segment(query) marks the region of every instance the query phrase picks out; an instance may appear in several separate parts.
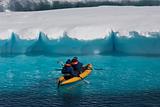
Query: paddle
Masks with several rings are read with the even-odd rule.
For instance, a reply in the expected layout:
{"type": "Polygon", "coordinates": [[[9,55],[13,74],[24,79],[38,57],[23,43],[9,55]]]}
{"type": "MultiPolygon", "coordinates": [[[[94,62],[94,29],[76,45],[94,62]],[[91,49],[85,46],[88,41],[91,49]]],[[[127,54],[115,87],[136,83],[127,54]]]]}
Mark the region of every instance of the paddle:
{"type": "Polygon", "coordinates": [[[61,82],[58,80],[58,86],[57,87],[59,88],[61,82]]]}
{"type": "MultiPolygon", "coordinates": [[[[84,77],[83,79],[79,74],[78,77],[80,77],[82,81],[83,81],[88,84],[91,83],[89,81],[85,80],[84,81],[84,77]]],[[[57,61],[57,63],[61,64],[61,66],[64,66],[64,63],[61,61],[57,61]]],[[[58,70],[58,69],[57,68],[57,70],[58,70]]]]}
{"type": "Polygon", "coordinates": [[[63,61],[57,61],[57,63],[61,65],[63,68],[64,64],[63,61]]]}
{"type": "Polygon", "coordinates": [[[82,81],[83,81],[88,84],[90,83],[90,82],[86,80],[79,75],[77,76],[80,77],[82,81]]]}
{"type": "Polygon", "coordinates": [[[55,68],[54,71],[61,71],[63,69],[61,68],[55,68]]]}

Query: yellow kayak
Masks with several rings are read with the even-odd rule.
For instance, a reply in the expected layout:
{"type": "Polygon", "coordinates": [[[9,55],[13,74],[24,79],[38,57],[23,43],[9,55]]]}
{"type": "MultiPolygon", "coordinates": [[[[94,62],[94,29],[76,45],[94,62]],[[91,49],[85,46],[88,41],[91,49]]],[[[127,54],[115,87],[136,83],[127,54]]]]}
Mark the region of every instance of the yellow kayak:
{"type": "Polygon", "coordinates": [[[58,84],[59,83],[58,85],[63,85],[73,83],[81,80],[86,77],[91,73],[92,69],[92,65],[91,64],[87,64],[84,68],[86,69],[79,75],[81,77],[73,77],[69,79],[65,80],[64,76],[59,77],[58,82],[59,80],[58,84]]]}

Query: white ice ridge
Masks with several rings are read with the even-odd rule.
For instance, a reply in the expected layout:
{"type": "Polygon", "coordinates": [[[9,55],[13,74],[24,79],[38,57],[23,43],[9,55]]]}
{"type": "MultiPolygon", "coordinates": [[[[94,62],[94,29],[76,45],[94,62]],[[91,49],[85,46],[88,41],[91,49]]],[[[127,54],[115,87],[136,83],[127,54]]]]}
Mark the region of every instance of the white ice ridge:
{"type": "Polygon", "coordinates": [[[120,35],[125,36],[130,36],[128,33],[132,31],[135,31],[143,35],[147,36],[148,32],[160,32],[160,13],[159,15],[160,6],[144,7],[130,7],[124,6],[126,7],[110,6],[100,6],[102,7],[84,8],[71,9],[53,10],[48,11],[28,12],[1,12],[0,15],[0,38],[1,40],[10,38],[11,33],[14,32],[19,35],[21,39],[34,39],[38,38],[39,31],[40,32],[44,32],[48,37],[50,39],[60,38],[63,34],[65,31],[70,37],[74,38],[88,40],[99,38],[104,38],[107,34],[113,30],[115,32],[119,32],[120,35]]]}

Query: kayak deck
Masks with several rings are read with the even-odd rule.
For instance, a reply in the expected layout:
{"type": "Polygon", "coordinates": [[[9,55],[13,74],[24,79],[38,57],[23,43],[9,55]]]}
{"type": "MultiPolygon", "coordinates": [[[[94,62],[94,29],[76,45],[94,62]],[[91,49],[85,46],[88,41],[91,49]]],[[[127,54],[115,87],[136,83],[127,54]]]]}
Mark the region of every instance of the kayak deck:
{"type": "Polygon", "coordinates": [[[59,83],[59,85],[63,85],[73,83],[81,80],[86,77],[91,73],[92,70],[93,69],[86,66],[87,69],[85,70],[79,75],[81,77],[73,77],[67,80],[65,80],[64,76],[62,76],[58,79],[59,83]]]}

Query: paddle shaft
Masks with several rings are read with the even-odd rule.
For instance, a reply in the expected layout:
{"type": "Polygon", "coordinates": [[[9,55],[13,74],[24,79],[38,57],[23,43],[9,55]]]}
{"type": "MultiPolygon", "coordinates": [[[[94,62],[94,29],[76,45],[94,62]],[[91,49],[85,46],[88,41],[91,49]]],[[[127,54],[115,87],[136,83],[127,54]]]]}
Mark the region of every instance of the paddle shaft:
{"type": "Polygon", "coordinates": [[[89,84],[89,81],[85,80],[84,81],[84,77],[83,79],[79,74],[79,76],[81,79],[83,81],[88,84],[89,84]]]}

